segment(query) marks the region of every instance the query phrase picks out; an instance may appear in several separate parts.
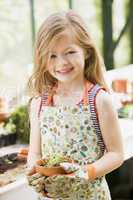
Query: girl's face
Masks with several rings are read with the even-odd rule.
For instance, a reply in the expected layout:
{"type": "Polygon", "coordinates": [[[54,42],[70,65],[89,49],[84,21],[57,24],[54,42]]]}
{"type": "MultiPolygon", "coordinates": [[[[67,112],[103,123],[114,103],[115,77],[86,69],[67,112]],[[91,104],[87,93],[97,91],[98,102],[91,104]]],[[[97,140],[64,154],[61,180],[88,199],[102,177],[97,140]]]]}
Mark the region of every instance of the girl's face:
{"type": "Polygon", "coordinates": [[[60,82],[64,82],[80,81],[84,79],[84,71],[85,59],[85,55],[84,51],[74,40],[71,32],[66,30],[64,31],[58,35],[58,39],[55,40],[51,48],[50,49],[49,60],[47,64],[47,69],[51,75],[55,78],[60,82]]]}

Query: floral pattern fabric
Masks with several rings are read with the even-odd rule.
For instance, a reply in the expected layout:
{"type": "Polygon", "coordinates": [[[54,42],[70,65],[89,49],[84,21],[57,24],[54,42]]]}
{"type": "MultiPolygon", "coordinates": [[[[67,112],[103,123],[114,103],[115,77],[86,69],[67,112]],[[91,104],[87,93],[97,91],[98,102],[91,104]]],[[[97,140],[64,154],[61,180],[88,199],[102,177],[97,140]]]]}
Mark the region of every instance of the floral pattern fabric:
{"type": "MultiPolygon", "coordinates": [[[[85,106],[81,104],[80,105],[70,106],[43,106],[40,113],[40,125],[42,146],[42,150],[43,158],[47,158],[56,153],[68,156],[79,164],[81,165],[88,164],[92,163],[99,159],[103,154],[101,147],[99,144],[99,139],[94,126],[92,118],[92,114],[90,110],[90,105],[85,106]]],[[[83,200],[109,200],[111,199],[107,183],[106,182],[105,177],[97,178],[93,181],[84,180],[76,178],[70,180],[70,178],[63,176],[53,176],[46,179],[46,188],[54,197],[54,199],[61,200],[83,200]]],[[[48,199],[47,197],[43,199],[48,199]]]]}

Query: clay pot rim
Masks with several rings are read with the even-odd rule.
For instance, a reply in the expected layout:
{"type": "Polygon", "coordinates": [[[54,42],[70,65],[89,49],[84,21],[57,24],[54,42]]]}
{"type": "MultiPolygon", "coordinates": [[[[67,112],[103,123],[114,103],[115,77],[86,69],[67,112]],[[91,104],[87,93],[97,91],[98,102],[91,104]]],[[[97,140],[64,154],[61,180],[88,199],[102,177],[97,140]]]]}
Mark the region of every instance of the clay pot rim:
{"type": "Polygon", "coordinates": [[[64,175],[62,174],[67,174],[67,172],[60,166],[47,167],[38,165],[36,165],[35,168],[36,172],[41,174],[45,176],[60,175],[58,174],[64,175]]]}

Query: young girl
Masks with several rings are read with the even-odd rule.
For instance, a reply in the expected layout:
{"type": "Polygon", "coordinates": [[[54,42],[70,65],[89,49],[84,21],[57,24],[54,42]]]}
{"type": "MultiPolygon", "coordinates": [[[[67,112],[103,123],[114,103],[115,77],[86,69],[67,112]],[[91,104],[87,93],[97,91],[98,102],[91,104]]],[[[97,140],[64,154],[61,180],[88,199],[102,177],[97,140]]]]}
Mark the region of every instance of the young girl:
{"type": "MultiPolygon", "coordinates": [[[[47,158],[56,153],[70,157],[76,163],[77,172],[73,173],[72,177],[60,176],[54,176],[48,177],[45,183],[49,197],[48,199],[94,200],[109,200],[111,199],[107,183],[106,184],[105,175],[120,166],[123,162],[123,151],[121,135],[116,112],[113,107],[110,96],[103,77],[103,63],[100,57],[83,21],[79,15],[71,10],[67,12],[53,14],[45,20],[38,33],[35,50],[35,66],[33,75],[30,79],[29,86],[33,96],[30,108],[30,118],[31,130],[29,151],[28,160],[28,165],[32,167],[39,158],[47,158]],[[62,191],[65,187],[66,197],[62,195],[62,191]],[[75,184],[69,184],[69,181],[75,184]]],[[[70,165],[61,164],[67,170],[70,165]]]]}

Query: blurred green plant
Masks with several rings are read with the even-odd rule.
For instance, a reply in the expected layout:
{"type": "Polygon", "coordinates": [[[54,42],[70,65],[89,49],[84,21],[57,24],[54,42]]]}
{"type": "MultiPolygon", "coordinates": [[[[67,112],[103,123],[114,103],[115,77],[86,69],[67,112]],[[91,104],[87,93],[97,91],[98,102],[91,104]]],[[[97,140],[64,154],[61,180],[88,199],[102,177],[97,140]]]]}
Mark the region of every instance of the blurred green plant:
{"type": "Polygon", "coordinates": [[[20,142],[24,143],[28,143],[29,141],[30,130],[29,121],[28,107],[27,105],[23,105],[18,107],[14,110],[6,121],[4,127],[10,132],[15,132],[17,135],[17,140],[20,142]]]}
{"type": "Polygon", "coordinates": [[[128,104],[118,109],[118,114],[119,118],[133,118],[133,104],[128,104]]]}

